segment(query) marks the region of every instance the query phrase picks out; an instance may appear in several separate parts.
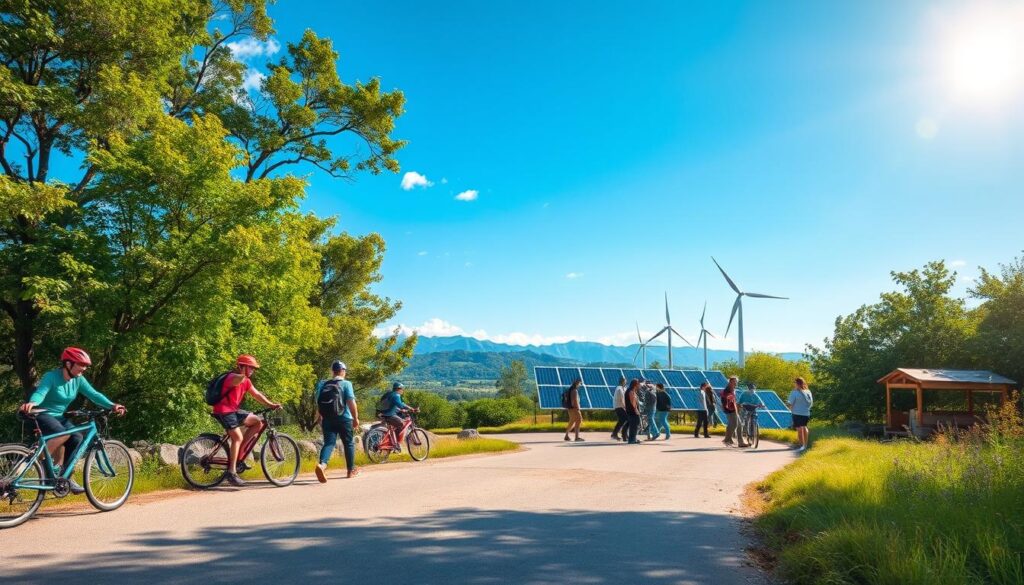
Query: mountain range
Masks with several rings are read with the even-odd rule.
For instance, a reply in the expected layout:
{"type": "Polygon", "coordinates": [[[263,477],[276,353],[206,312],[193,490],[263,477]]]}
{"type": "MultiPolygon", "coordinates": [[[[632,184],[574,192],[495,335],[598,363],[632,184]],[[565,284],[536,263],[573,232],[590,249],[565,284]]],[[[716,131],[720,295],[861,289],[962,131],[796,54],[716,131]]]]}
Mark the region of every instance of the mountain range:
{"type": "MultiPolygon", "coordinates": [[[[443,337],[419,337],[415,352],[416,356],[444,352],[466,352],[499,353],[527,352],[559,358],[567,363],[594,364],[632,364],[640,345],[614,346],[585,341],[574,341],[544,345],[514,345],[462,336],[443,337]]],[[[673,367],[703,367],[703,350],[685,347],[673,347],[673,367]]],[[[717,362],[737,359],[737,351],[708,348],[708,367],[717,362]]],[[[664,367],[668,366],[667,346],[648,346],[646,353],[648,363],[657,360],[664,367]]],[[[804,354],[797,352],[779,353],[784,359],[795,361],[802,358],[804,354]]],[[[641,358],[637,357],[638,366],[641,358]]]]}

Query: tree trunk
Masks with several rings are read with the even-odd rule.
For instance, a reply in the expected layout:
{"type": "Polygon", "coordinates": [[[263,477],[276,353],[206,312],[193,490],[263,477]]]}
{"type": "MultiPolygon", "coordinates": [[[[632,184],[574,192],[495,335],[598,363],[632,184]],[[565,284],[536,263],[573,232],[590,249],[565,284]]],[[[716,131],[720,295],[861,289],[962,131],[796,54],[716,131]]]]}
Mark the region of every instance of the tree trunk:
{"type": "Polygon", "coordinates": [[[35,319],[39,313],[32,300],[19,300],[14,304],[15,310],[13,321],[15,344],[14,369],[18,377],[25,395],[29,395],[35,388],[37,381],[36,361],[34,350],[35,319]]]}

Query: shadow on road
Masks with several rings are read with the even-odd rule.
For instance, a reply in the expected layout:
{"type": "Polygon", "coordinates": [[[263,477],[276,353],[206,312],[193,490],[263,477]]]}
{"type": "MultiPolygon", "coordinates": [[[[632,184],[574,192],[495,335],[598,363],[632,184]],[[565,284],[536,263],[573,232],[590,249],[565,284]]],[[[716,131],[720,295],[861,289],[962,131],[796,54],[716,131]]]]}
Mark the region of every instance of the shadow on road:
{"type": "MultiPolygon", "coordinates": [[[[289,583],[330,581],[443,584],[567,583],[656,585],[685,582],[708,583],[747,583],[752,571],[740,570],[745,554],[732,548],[736,542],[735,520],[727,516],[662,512],[533,512],[464,509],[445,509],[414,518],[383,518],[367,523],[334,518],[311,522],[202,529],[188,538],[157,531],[125,536],[122,549],[72,560],[67,552],[54,554],[53,563],[44,570],[18,570],[18,558],[8,559],[0,573],[0,580],[16,583],[222,583],[248,581],[289,583]]],[[[233,514],[211,509],[229,523],[233,514]]]]}

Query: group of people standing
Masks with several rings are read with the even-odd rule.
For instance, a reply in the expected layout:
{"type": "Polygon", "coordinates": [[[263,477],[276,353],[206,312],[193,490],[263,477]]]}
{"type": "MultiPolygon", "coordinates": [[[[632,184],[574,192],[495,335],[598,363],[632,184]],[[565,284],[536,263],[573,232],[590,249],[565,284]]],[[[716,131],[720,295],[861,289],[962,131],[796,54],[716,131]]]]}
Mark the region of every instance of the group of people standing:
{"type": "MultiPolygon", "coordinates": [[[[632,379],[627,386],[626,378],[621,377],[613,395],[613,407],[617,417],[617,422],[611,434],[613,440],[636,444],[642,418],[647,418],[648,441],[657,440],[663,435],[666,441],[672,436],[668,418],[673,406],[671,396],[662,384],[653,384],[646,380],[632,379]]],[[[738,408],[748,408],[752,414],[761,403],[754,393],[756,385],[748,384],[747,391],[737,398],[736,391],[739,377],[731,376],[719,396],[727,423],[725,438],[722,442],[727,446],[735,446],[734,437],[738,438],[738,447],[744,448],[748,446],[738,431],[738,408]]],[[[809,438],[808,425],[813,398],[803,377],[797,377],[794,381],[794,388],[786,402],[793,415],[793,428],[797,431],[801,452],[806,450],[809,438]]],[[[569,421],[563,441],[585,441],[579,435],[582,422],[582,416],[579,398],[579,388],[583,381],[578,379],[564,392],[563,405],[567,411],[569,421]]],[[[709,381],[704,381],[699,390],[705,409],[696,411],[697,415],[694,437],[710,438],[709,426],[717,426],[716,417],[717,405],[713,388],[709,381]]]]}

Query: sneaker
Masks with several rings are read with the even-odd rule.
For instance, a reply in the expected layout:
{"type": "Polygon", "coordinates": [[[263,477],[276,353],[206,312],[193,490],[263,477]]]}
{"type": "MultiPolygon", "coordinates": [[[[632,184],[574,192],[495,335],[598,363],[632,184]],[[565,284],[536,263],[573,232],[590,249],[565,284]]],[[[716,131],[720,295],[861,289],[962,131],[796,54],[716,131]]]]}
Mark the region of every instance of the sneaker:
{"type": "Polygon", "coordinates": [[[710,438],[710,435],[706,434],[702,436],[705,438],[710,438]]]}
{"type": "Polygon", "coordinates": [[[577,437],[575,440],[577,442],[584,442],[585,440],[585,439],[577,437]]]}
{"type": "Polygon", "coordinates": [[[353,478],[357,476],[361,473],[359,468],[354,468],[350,470],[349,470],[346,477],[349,478],[353,478]]]}
{"type": "Polygon", "coordinates": [[[240,487],[246,485],[246,482],[237,475],[237,473],[231,473],[229,472],[226,477],[227,481],[233,485],[240,487]]]}
{"type": "Polygon", "coordinates": [[[571,440],[569,436],[567,435],[565,435],[563,439],[563,441],[569,441],[571,440]]]}
{"type": "Polygon", "coordinates": [[[70,493],[77,495],[85,493],[85,489],[73,479],[69,478],[68,481],[70,488],[70,493]]]}
{"type": "Polygon", "coordinates": [[[664,438],[665,441],[666,439],[666,441],[670,439],[670,436],[666,435],[664,438]]]}
{"type": "Polygon", "coordinates": [[[806,447],[805,446],[801,446],[797,451],[798,453],[802,453],[806,451],[806,447]]]}
{"type": "Polygon", "coordinates": [[[616,434],[612,433],[614,434],[611,434],[611,439],[616,441],[620,440],[620,437],[616,434]]]}
{"type": "Polygon", "coordinates": [[[737,446],[740,448],[747,448],[751,446],[748,444],[741,443],[737,446]]]}
{"type": "Polygon", "coordinates": [[[320,483],[327,483],[327,478],[325,474],[325,470],[326,466],[322,463],[318,463],[314,469],[315,474],[317,478],[320,483]]]}

